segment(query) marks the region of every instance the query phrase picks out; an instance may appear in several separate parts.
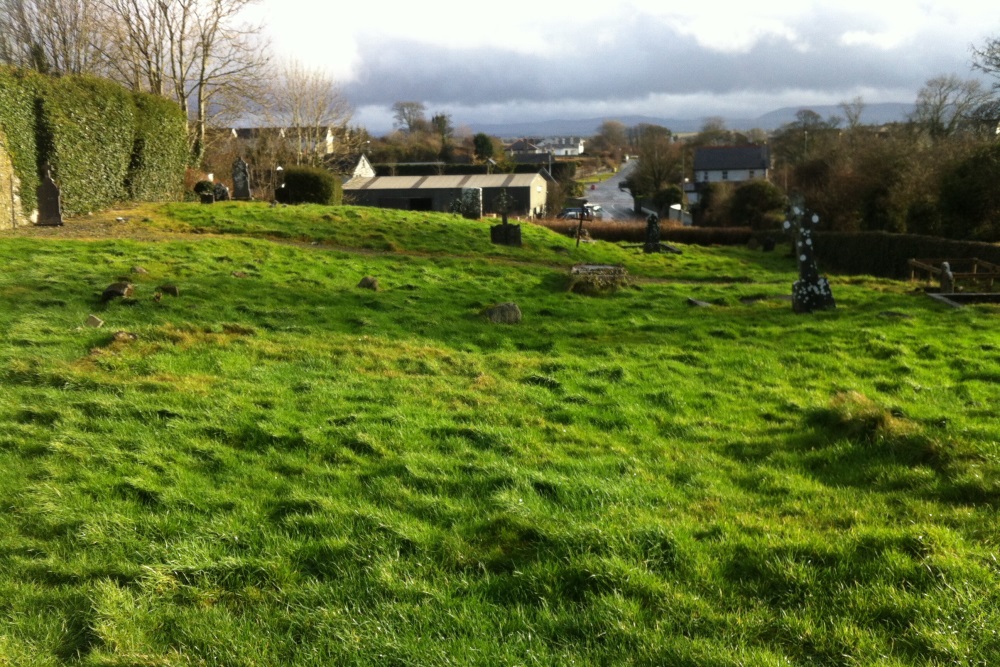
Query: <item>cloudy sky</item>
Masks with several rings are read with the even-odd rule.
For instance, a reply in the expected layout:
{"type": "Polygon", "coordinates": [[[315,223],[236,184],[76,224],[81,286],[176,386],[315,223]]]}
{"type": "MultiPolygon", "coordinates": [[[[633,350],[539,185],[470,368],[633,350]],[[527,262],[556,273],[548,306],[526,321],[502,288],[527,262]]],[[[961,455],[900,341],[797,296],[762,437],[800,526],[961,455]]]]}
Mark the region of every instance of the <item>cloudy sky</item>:
{"type": "Polygon", "coordinates": [[[970,47],[1000,33],[1000,13],[982,0],[913,1],[841,0],[836,3],[780,0],[693,2],[635,0],[627,3],[549,0],[507,0],[496,4],[445,1],[326,3],[321,7],[312,0],[261,0],[258,10],[279,58],[295,58],[332,74],[355,109],[354,120],[376,134],[392,129],[391,105],[396,101],[422,101],[429,113],[450,112],[455,125],[549,119],[596,118],[636,114],[666,118],[753,117],[781,107],[835,104],[860,96],[866,102],[912,102],[923,83],[933,76],[952,73],[972,78],[970,47]]]}

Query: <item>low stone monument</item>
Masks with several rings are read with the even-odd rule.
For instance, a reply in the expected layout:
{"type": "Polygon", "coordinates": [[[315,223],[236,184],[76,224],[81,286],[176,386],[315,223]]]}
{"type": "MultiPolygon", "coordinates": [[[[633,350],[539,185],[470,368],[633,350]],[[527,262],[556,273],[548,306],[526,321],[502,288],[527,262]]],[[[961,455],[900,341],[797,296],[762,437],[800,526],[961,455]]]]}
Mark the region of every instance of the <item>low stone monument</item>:
{"type": "Polygon", "coordinates": [[[61,211],[61,194],[59,188],[52,178],[50,165],[46,164],[44,168],[44,173],[37,191],[38,199],[38,219],[36,224],[40,226],[63,226],[63,221],[61,211]]]}
{"type": "Polygon", "coordinates": [[[232,174],[233,180],[233,189],[232,198],[235,200],[251,200],[249,169],[247,164],[241,157],[237,157],[233,164],[232,174]]]}
{"type": "Polygon", "coordinates": [[[783,226],[786,231],[795,233],[796,237],[794,246],[798,263],[800,279],[793,284],[792,293],[793,311],[797,313],[810,313],[815,310],[832,309],[836,306],[828,280],[820,276],[815,259],[814,243],[812,235],[814,228],[819,223],[819,216],[815,214],[807,215],[801,197],[795,197],[789,211],[789,219],[785,221],[783,226]]]}
{"type": "Polygon", "coordinates": [[[231,198],[229,189],[224,183],[215,183],[213,190],[214,201],[229,201],[231,198]]]}
{"type": "Polygon", "coordinates": [[[940,292],[949,294],[956,292],[955,283],[955,278],[950,266],[950,263],[946,261],[941,264],[941,274],[940,279],[941,285],[940,292]]]}
{"type": "Polygon", "coordinates": [[[491,243],[518,247],[521,247],[521,225],[508,224],[508,214],[513,202],[513,198],[504,189],[496,201],[497,207],[501,214],[502,218],[502,224],[491,226],[491,243]]]}

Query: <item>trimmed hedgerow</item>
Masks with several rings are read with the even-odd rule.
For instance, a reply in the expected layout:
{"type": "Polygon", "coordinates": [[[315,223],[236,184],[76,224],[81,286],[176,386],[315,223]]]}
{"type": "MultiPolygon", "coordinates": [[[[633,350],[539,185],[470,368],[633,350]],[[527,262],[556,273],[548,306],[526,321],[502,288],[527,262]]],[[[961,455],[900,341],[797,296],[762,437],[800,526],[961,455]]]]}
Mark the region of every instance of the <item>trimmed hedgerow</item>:
{"type": "Polygon", "coordinates": [[[38,168],[36,136],[36,122],[35,99],[39,91],[44,85],[45,79],[33,73],[8,67],[0,66],[0,124],[6,137],[6,150],[11,157],[15,173],[22,183],[20,193],[23,212],[27,214],[37,207],[38,168]]]}
{"type": "Polygon", "coordinates": [[[282,202],[290,204],[309,203],[339,205],[342,201],[343,194],[340,182],[329,172],[321,168],[305,166],[294,166],[286,169],[284,173],[284,187],[277,190],[275,198],[282,202]]]}
{"type": "Polygon", "coordinates": [[[64,212],[71,214],[101,209],[126,198],[125,183],[131,161],[135,136],[136,108],[131,94],[116,83],[89,77],[67,77],[51,80],[42,99],[39,137],[40,149],[52,166],[53,178],[60,184],[64,212]]]}
{"type": "Polygon", "coordinates": [[[135,132],[131,160],[126,182],[127,195],[133,200],[148,201],[176,200],[182,195],[184,174],[187,157],[186,130],[185,116],[179,106],[171,100],[145,93],[137,93],[133,95],[136,108],[135,132]]]}

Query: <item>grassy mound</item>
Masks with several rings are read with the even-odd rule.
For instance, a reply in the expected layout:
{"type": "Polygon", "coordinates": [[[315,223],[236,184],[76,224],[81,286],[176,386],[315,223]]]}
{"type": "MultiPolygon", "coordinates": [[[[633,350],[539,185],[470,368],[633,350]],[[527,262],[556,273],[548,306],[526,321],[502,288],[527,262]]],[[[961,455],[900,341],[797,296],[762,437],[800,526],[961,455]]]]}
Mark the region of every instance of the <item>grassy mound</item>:
{"type": "Polygon", "coordinates": [[[1000,569],[997,565],[1000,435],[992,406],[1000,365],[995,308],[947,310],[898,282],[831,277],[838,310],[801,317],[779,296],[789,294],[796,267],[784,254],[685,246],[683,256],[646,255],[606,243],[584,244],[526,225],[523,249],[490,245],[488,225],[450,216],[340,207],[234,204],[151,207],[129,217],[141,240],[0,237],[0,603],[0,665],[302,665],[587,664],[692,665],[993,664],[1000,658],[1000,569]],[[583,262],[626,266],[634,285],[600,297],[566,291],[568,268],[583,262]],[[516,301],[524,317],[516,326],[490,324],[483,308],[516,301]],[[122,277],[136,286],[132,298],[100,303],[102,289],[122,277]],[[357,287],[364,275],[378,278],[378,292],[357,287]],[[101,329],[83,326],[91,313],[106,322],[101,329]],[[692,309],[688,296],[716,306],[692,309]]]}

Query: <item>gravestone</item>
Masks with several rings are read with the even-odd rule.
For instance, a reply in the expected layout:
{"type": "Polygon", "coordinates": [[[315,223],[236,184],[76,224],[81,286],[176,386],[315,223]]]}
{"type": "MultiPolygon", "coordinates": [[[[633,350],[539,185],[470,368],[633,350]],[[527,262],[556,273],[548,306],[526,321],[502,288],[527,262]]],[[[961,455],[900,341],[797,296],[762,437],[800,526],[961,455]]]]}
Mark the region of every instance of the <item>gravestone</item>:
{"type": "Polygon", "coordinates": [[[519,247],[522,245],[521,238],[521,225],[508,224],[508,214],[513,201],[505,189],[497,199],[497,205],[502,217],[502,224],[491,226],[491,243],[519,247]]]}
{"type": "Polygon", "coordinates": [[[798,263],[800,279],[793,284],[792,293],[793,311],[797,313],[810,313],[816,310],[831,309],[836,307],[828,279],[820,276],[815,258],[814,242],[812,237],[813,231],[820,218],[817,214],[808,215],[804,209],[804,205],[800,197],[793,200],[789,213],[789,219],[784,222],[784,230],[796,233],[795,250],[798,263]]]}
{"type": "Polygon", "coordinates": [[[233,188],[232,198],[236,200],[251,200],[250,187],[249,168],[246,162],[242,158],[238,157],[233,164],[232,174],[234,187],[233,188]]]}
{"type": "Polygon", "coordinates": [[[660,229],[658,216],[654,213],[649,215],[647,222],[645,242],[643,252],[648,254],[652,253],[656,253],[660,251],[660,229]]]}
{"type": "Polygon", "coordinates": [[[941,293],[953,293],[956,291],[955,286],[955,278],[948,261],[941,264],[941,293]]]}
{"type": "Polygon", "coordinates": [[[231,199],[229,190],[227,186],[222,183],[215,183],[213,191],[215,201],[228,201],[231,199]]]}
{"type": "Polygon", "coordinates": [[[46,164],[44,168],[44,174],[37,190],[38,200],[38,218],[37,225],[44,226],[63,226],[63,221],[61,211],[61,197],[60,190],[52,178],[50,166],[46,164]]]}

